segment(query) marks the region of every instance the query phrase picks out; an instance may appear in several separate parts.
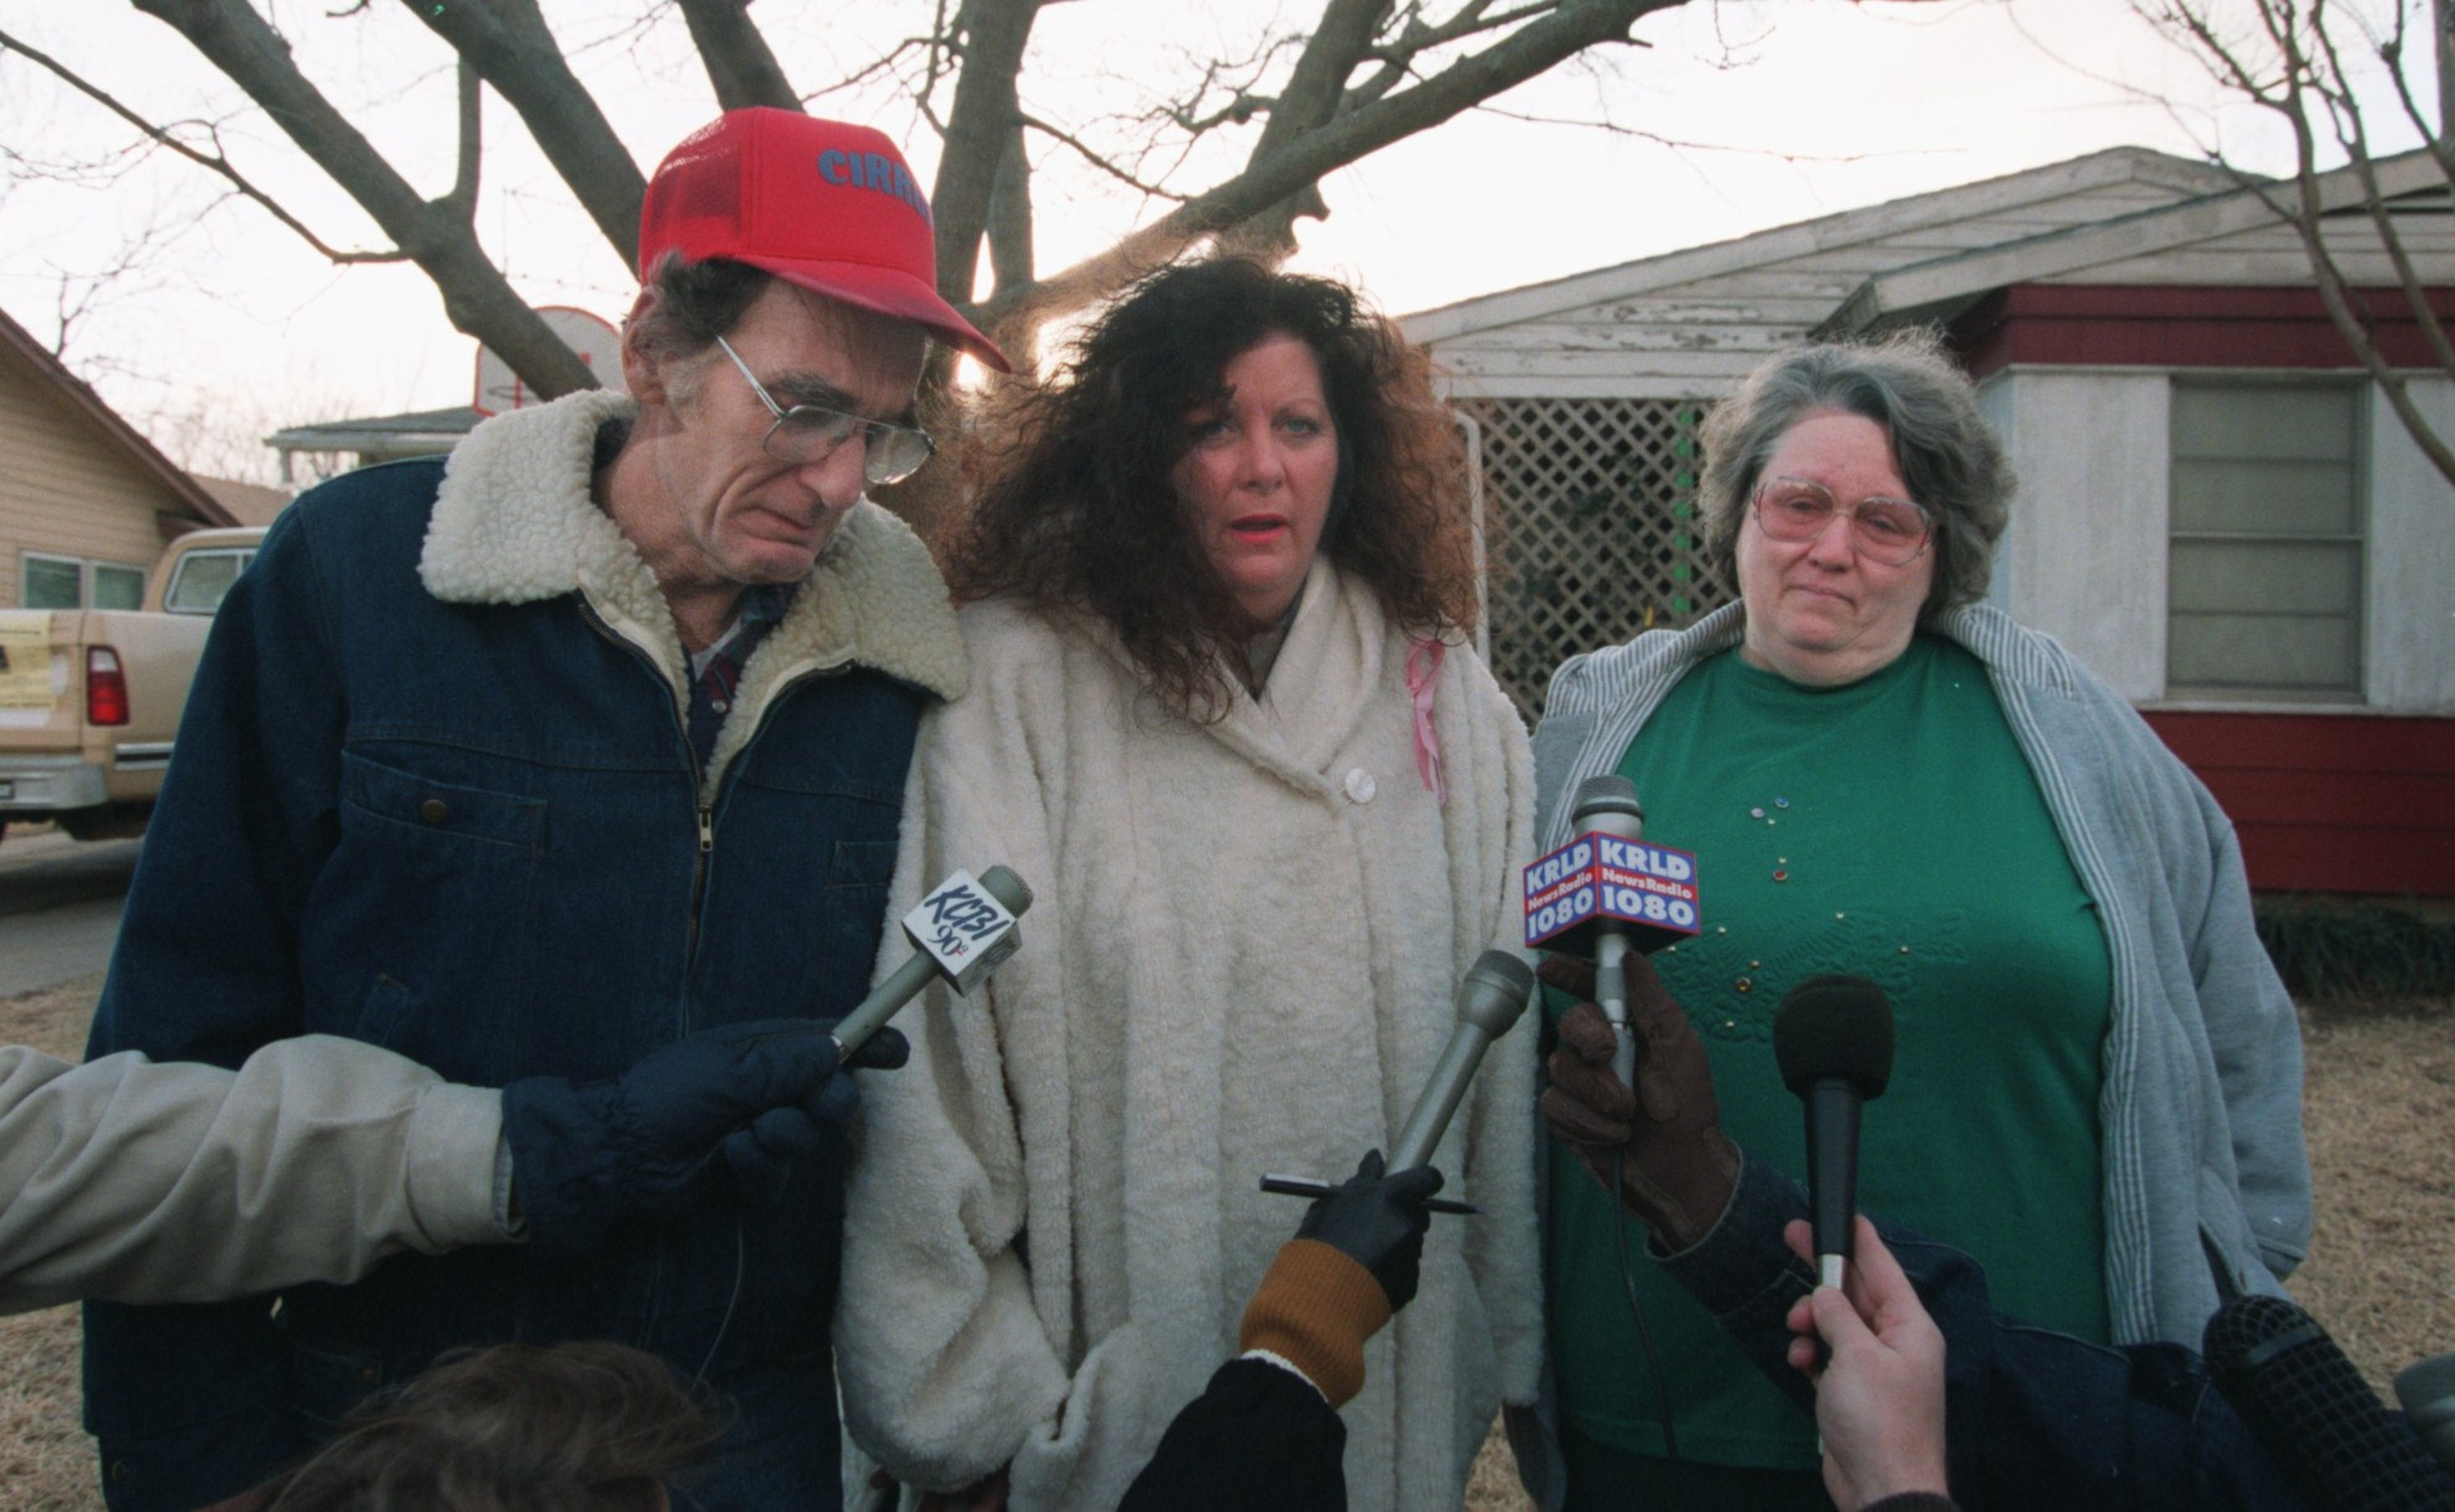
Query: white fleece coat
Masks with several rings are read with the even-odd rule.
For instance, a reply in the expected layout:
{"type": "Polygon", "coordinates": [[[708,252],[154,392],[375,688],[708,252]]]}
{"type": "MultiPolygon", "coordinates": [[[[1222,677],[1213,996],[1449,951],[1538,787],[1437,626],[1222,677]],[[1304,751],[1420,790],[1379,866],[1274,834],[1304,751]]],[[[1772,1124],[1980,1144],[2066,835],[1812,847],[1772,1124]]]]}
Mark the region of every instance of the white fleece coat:
{"type": "MultiPolygon", "coordinates": [[[[938,989],[903,1021],[916,1044],[904,1071],[863,1078],[864,1125],[849,1191],[842,1289],[835,1337],[848,1427],[860,1445],[909,1484],[949,1489],[1011,1462],[1014,1512],[1113,1506],[1171,1420],[1234,1348],[1241,1310],[1303,1206],[1256,1190],[1265,1172],[1345,1179],[1368,1147],[1388,1148],[1452,1029],[1455,981],[1479,952],[1519,937],[1517,872],[1531,842],[1532,757],[1516,713],[1469,649],[1451,647],[1435,683],[1434,716],[1449,796],[1439,805],[1418,775],[1406,675],[1410,640],[1384,620],[1373,593],[1318,561],[1263,696],[1206,727],[1162,713],[1105,629],[1050,620],[992,600],[961,615],[975,674],[970,694],[926,716],[915,760],[891,911],[898,916],[952,870],[1011,864],[1037,892],[1021,952],[967,1001],[938,989]]],[[[1434,1162],[1484,1216],[1433,1220],[1415,1302],[1367,1347],[1367,1387],[1344,1411],[1350,1504],[1359,1512],[1453,1506],[1499,1401],[1532,1400],[1543,1328],[1531,1184],[1533,1034],[1524,1027],[1495,1045],[1434,1162]]]]}

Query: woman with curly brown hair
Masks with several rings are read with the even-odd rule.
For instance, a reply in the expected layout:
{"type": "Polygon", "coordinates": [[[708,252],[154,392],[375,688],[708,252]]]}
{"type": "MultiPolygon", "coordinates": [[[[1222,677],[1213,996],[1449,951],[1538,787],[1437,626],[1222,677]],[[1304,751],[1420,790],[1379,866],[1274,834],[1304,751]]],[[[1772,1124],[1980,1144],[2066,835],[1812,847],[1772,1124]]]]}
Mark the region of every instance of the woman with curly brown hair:
{"type": "MultiPolygon", "coordinates": [[[[890,1472],[950,1505],[1110,1506],[1233,1341],[1240,1308],[1284,1240],[1288,1209],[1255,1188],[1265,1171],[1338,1173],[1390,1139],[1451,1032],[1453,984],[1478,952],[1515,934],[1515,872],[1531,835],[1531,764],[1518,716],[1465,641],[1475,616],[1473,538],[1463,453],[1419,353],[1344,287],[1229,258],[1171,268],[1141,283],[1086,332],[1067,371],[1021,407],[950,560],[975,674],[970,693],[923,722],[898,863],[897,911],[951,870],[1008,862],[1039,890],[1027,945],[981,997],[929,1000],[907,1071],[870,1084],[864,1139],[850,1187],[838,1361],[852,1433],[890,1472]]],[[[1416,1303],[1367,1351],[1366,1390],[1345,1412],[1350,1503],[1364,1509],[1453,1505],[1496,1404],[1532,1396],[1541,1340],[1530,1185],[1532,1037],[1500,1043],[1433,1162],[1484,1216],[1433,1227],[1416,1303]]]]}

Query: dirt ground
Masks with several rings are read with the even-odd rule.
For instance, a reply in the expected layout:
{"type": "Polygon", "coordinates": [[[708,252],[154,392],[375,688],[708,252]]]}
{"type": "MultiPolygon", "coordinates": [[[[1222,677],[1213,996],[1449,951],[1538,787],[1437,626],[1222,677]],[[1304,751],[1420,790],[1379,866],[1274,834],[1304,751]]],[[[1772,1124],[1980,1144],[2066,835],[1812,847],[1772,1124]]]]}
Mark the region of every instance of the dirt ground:
{"type": "MultiPolygon", "coordinates": [[[[2434,1001],[2353,1013],[2303,1014],[2307,1067],[2305,1109],[2317,1203],[2315,1252],[2292,1282],[2298,1299],[2325,1324],[2384,1397],[2395,1370],[2420,1357],[2455,1347],[2455,1172],[2447,1168],[2447,1108],[2455,1105],[2455,1002],[2434,1001]]],[[[66,1308],[0,1320],[0,1505],[33,1512],[87,1512],[100,1507],[91,1446],[77,1422],[76,1312],[66,1308]]],[[[0,1001],[0,1042],[30,1044],[67,1057],[79,1053],[99,977],[0,1001]]],[[[1507,1452],[1496,1441],[1486,1448],[1465,1500],[1468,1512],[1517,1512],[1532,1505],[1517,1489],[1507,1452]]]]}

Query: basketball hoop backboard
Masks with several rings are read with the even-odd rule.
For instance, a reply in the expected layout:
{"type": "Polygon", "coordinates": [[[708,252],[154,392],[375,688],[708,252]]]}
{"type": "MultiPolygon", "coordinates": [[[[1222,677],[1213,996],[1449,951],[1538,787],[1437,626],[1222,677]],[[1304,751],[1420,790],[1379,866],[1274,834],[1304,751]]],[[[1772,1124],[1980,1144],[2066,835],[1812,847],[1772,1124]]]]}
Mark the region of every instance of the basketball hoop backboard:
{"type": "MultiPolygon", "coordinates": [[[[589,366],[603,387],[621,393],[625,388],[619,354],[619,334],[615,327],[597,315],[576,308],[549,306],[537,311],[547,326],[589,366]]],[[[477,358],[474,406],[480,413],[490,415],[542,401],[491,348],[480,346],[477,358]]]]}

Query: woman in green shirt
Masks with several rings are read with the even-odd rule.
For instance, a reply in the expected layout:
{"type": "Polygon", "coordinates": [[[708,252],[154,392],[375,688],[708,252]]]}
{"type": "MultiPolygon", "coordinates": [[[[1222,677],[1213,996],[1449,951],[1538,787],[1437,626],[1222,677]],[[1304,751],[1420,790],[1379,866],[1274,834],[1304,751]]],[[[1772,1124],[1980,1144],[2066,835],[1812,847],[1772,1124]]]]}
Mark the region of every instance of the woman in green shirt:
{"type": "MultiPolygon", "coordinates": [[[[2098,1341],[2193,1341],[2225,1287],[2274,1289],[2307,1241],[2308,1184],[2299,1122],[2300,1044],[2290,1003],[2256,943],[2238,848],[2215,803],[2122,701],[2058,646],[1981,604],[2014,480],[1967,380],[1924,336],[1876,347],[1808,347],[1771,358],[1706,424],[1708,547],[1741,595],[1686,631],[1654,633],[1563,666],[1535,742],[1547,846],[1566,838],[1566,795],[1586,777],[1615,770],[1635,781],[1653,838],[1698,855],[1705,932],[1654,959],[1705,1039],[1732,1137],[1799,1175],[1802,1121],[1771,1059],[1773,1012],[1789,986],[1816,972],[1853,972],[1877,980],[1896,1006],[1899,1047],[1890,1091],[1864,1117],[1860,1202],[1978,1257],[2006,1313],[2098,1341]]],[[[1612,1201],[1565,1148],[1553,1147],[1546,1224],[1552,1357],[1569,1507],[1823,1507],[1813,1430],[1680,1291],[1639,1262],[1633,1277],[1662,1375],[1658,1392],[1633,1322],[1612,1201]]]]}

